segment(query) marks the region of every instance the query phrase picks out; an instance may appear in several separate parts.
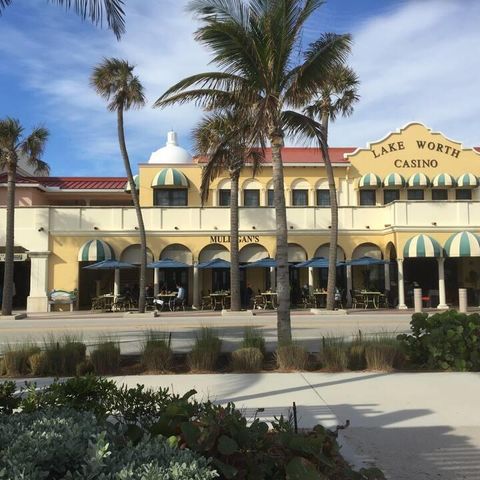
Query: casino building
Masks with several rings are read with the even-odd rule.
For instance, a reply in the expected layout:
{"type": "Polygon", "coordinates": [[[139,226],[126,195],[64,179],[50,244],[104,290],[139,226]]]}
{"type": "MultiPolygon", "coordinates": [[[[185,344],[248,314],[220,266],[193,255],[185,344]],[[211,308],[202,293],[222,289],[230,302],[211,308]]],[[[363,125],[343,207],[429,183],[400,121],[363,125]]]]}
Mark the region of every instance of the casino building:
{"type": "MultiPolygon", "coordinates": [[[[183,269],[149,270],[147,284],[172,286],[178,280],[186,286],[190,305],[198,306],[202,294],[228,287],[229,275],[226,269],[198,269],[197,264],[215,259],[229,259],[229,209],[230,183],[227,175],[213,182],[207,205],[201,206],[199,193],[203,159],[193,157],[179,145],[176,134],[169,131],[166,146],[152,153],[148,162],[139,164],[134,186],[127,185],[126,178],[70,177],[38,177],[19,175],[16,192],[15,264],[16,306],[32,312],[47,311],[47,294],[53,290],[79,290],[79,308],[89,308],[94,295],[108,292],[136,283],[137,271],[123,270],[117,276],[111,271],[92,271],[81,268],[94,262],[111,258],[139,264],[139,244],[135,213],[131,205],[129,188],[138,188],[147,234],[149,260],[173,259],[191,266],[183,269]]],[[[478,305],[480,284],[480,152],[415,122],[361,148],[331,148],[339,205],[339,229],[338,256],[341,261],[367,256],[387,260],[386,265],[338,267],[338,285],[348,300],[353,289],[372,288],[388,292],[391,304],[400,308],[412,306],[412,286],[419,284],[432,307],[444,308],[458,303],[458,287],[468,288],[470,304],[478,305]]],[[[319,149],[290,147],[283,151],[289,241],[289,263],[294,264],[314,257],[328,256],[330,219],[328,188],[325,169],[319,149]]],[[[271,156],[267,150],[265,164],[254,178],[250,168],[245,168],[240,179],[240,262],[247,263],[275,255],[275,215],[273,201],[271,156]]],[[[292,300],[302,286],[322,287],[326,285],[326,269],[291,267],[292,300]]],[[[242,279],[256,291],[275,286],[275,269],[243,269],[242,279]]],[[[5,225],[6,177],[0,174],[0,224],[5,225]]],[[[0,230],[0,279],[3,274],[4,229],[0,230]]]]}

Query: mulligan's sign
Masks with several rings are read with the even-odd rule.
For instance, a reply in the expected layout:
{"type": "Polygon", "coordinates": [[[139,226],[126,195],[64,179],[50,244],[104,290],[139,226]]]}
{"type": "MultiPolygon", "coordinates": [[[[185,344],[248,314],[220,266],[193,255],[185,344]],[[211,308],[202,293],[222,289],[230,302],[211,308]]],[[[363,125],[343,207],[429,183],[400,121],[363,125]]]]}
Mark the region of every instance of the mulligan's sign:
{"type": "MultiPolygon", "coordinates": [[[[230,243],[232,238],[228,235],[213,235],[215,236],[210,236],[210,243],[230,243]]],[[[239,243],[258,243],[259,241],[259,236],[257,235],[241,235],[243,236],[239,236],[239,243]]]]}
{"type": "MultiPolygon", "coordinates": [[[[416,150],[421,154],[424,152],[429,154],[438,153],[456,158],[459,158],[460,152],[461,151],[445,143],[423,140],[416,140],[415,143],[416,150]]],[[[415,159],[397,159],[393,162],[396,168],[434,168],[438,167],[438,161],[435,159],[427,159],[417,158],[415,159]]],[[[371,151],[375,159],[379,158],[385,155],[393,153],[398,153],[406,150],[407,146],[405,141],[395,141],[397,142],[386,143],[380,147],[374,148],[371,151]]]]}

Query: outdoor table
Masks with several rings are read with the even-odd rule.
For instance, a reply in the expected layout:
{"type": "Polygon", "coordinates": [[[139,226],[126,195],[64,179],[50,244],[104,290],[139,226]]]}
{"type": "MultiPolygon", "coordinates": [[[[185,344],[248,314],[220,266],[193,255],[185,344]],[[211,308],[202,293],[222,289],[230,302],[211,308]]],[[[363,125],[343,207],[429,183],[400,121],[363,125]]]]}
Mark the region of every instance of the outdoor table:
{"type": "Polygon", "coordinates": [[[101,310],[112,310],[112,307],[114,302],[114,298],[115,298],[113,294],[105,294],[100,296],[92,298],[92,310],[98,309],[101,310]]]}
{"type": "Polygon", "coordinates": [[[277,293],[275,292],[262,292],[261,294],[264,298],[265,302],[263,308],[265,309],[270,308],[275,310],[277,307],[277,293]]]}
{"type": "Polygon", "coordinates": [[[225,300],[230,296],[229,293],[225,292],[218,292],[216,293],[211,293],[210,295],[212,302],[212,310],[216,310],[218,306],[221,309],[225,309],[225,300]]]}
{"type": "Polygon", "coordinates": [[[326,302],[327,292],[325,291],[314,291],[315,304],[316,308],[326,307],[326,302]]]}
{"type": "Polygon", "coordinates": [[[171,293],[160,293],[157,295],[157,299],[164,301],[163,302],[162,306],[161,304],[159,309],[163,311],[167,306],[172,312],[172,304],[177,295],[177,293],[173,292],[171,293]]]}
{"type": "Polygon", "coordinates": [[[382,293],[377,291],[361,291],[360,293],[364,296],[365,302],[365,309],[366,307],[367,309],[370,304],[375,309],[379,309],[379,300],[382,293]]]}

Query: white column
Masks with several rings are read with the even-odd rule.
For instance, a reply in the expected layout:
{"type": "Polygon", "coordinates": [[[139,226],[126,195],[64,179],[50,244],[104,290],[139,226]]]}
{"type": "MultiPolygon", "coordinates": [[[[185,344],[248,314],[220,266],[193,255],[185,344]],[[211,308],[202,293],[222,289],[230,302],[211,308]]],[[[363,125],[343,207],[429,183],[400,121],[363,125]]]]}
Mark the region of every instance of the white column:
{"type": "Polygon", "coordinates": [[[437,258],[438,266],[439,288],[439,303],[436,309],[448,309],[448,305],[446,304],[445,281],[445,277],[444,266],[445,258],[441,257],[437,258]]]}
{"type": "Polygon", "coordinates": [[[115,297],[119,295],[120,293],[120,269],[115,269],[114,272],[114,291],[113,293],[115,297]]]}
{"type": "Polygon", "coordinates": [[[160,269],[156,268],[154,270],[154,295],[156,298],[159,293],[159,270],[160,269]]]}
{"type": "Polygon", "coordinates": [[[51,252],[29,252],[29,256],[31,264],[30,279],[30,290],[29,295],[27,298],[27,312],[48,312],[48,257],[51,252]]]}
{"type": "Polygon", "coordinates": [[[407,309],[405,302],[404,280],[403,271],[403,259],[398,258],[400,259],[397,259],[398,269],[398,299],[399,303],[398,305],[398,309],[407,309]]]}
{"type": "Polygon", "coordinates": [[[195,262],[193,269],[193,304],[192,308],[197,309],[200,307],[200,284],[199,271],[197,262],[195,262]]]}
{"type": "Polygon", "coordinates": [[[286,207],[291,206],[292,202],[291,201],[291,189],[289,188],[285,188],[285,205],[288,206],[286,207]]]}
{"type": "Polygon", "coordinates": [[[275,267],[270,267],[270,287],[271,289],[276,291],[276,282],[275,267]]]}
{"type": "Polygon", "coordinates": [[[384,287],[386,291],[390,291],[391,287],[390,276],[390,265],[391,264],[387,263],[384,265],[384,269],[385,273],[384,272],[385,287],[384,287]]]}
{"type": "Polygon", "coordinates": [[[218,189],[212,189],[209,193],[211,194],[209,195],[212,199],[212,206],[216,207],[217,205],[218,207],[218,199],[219,193],[218,189]]]}
{"type": "Polygon", "coordinates": [[[316,204],[315,193],[315,189],[309,189],[308,194],[308,205],[311,206],[315,206],[316,204]]]}
{"type": "Polygon", "coordinates": [[[347,292],[347,305],[351,307],[352,301],[352,299],[351,292],[353,288],[352,279],[352,269],[351,265],[347,265],[346,268],[346,272],[347,292]]]}
{"type": "Polygon", "coordinates": [[[314,290],[315,285],[314,284],[314,271],[313,267],[308,267],[308,284],[311,290],[314,290]]]}

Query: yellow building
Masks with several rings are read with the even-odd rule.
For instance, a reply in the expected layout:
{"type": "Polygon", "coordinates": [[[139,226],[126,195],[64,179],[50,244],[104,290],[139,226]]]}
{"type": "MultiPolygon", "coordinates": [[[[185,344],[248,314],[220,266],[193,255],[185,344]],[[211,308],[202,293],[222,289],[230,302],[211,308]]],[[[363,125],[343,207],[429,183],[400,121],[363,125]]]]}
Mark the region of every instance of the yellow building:
{"type": "MultiPolygon", "coordinates": [[[[355,289],[370,288],[387,292],[391,305],[405,308],[412,303],[412,287],[418,283],[427,302],[440,308],[457,303],[458,287],[469,288],[470,303],[478,305],[480,242],[480,196],[479,191],[480,153],[418,123],[411,123],[362,148],[331,148],[339,205],[339,229],[338,256],[340,261],[369,257],[386,260],[385,265],[338,267],[338,284],[347,302],[355,289]]],[[[131,263],[139,263],[139,248],[135,214],[124,178],[97,178],[19,177],[17,186],[16,237],[18,252],[15,273],[18,307],[27,306],[28,311],[46,311],[47,293],[54,289],[79,290],[80,308],[88,308],[95,293],[114,291],[113,272],[94,272],[82,268],[90,263],[112,257],[131,263]]],[[[202,269],[197,266],[214,259],[229,260],[229,205],[230,185],[227,175],[213,182],[207,205],[200,204],[202,159],[195,159],[179,145],[174,132],[169,132],[166,146],[153,153],[148,162],[139,164],[136,178],[147,234],[150,261],[169,258],[191,266],[183,269],[149,270],[148,282],[158,291],[162,284],[172,288],[178,281],[186,286],[190,304],[198,307],[202,294],[228,287],[229,277],[227,269],[202,269]]],[[[313,148],[285,148],[283,154],[289,242],[289,261],[293,264],[316,257],[327,257],[330,225],[329,195],[325,169],[320,152],[313,148]]],[[[272,204],[273,200],[271,159],[269,151],[261,171],[253,179],[251,168],[245,168],[240,179],[240,261],[246,264],[267,257],[275,257],[275,213],[272,204]]],[[[297,301],[302,286],[321,287],[326,285],[326,269],[296,268],[291,266],[292,301],[297,301]]],[[[255,292],[275,285],[275,269],[242,269],[242,284],[250,283],[255,292]]],[[[136,283],[137,271],[123,270],[115,277],[117,291],[136,283]]],[[[5,178],[0,176],[0,204],[5,204],[5,178]]],[[[5,225],[5,208],[0,208],[0,222],[5,225]]],[[[0,245],[4,244],[4,232],[2,228],[0,245]]]]}

